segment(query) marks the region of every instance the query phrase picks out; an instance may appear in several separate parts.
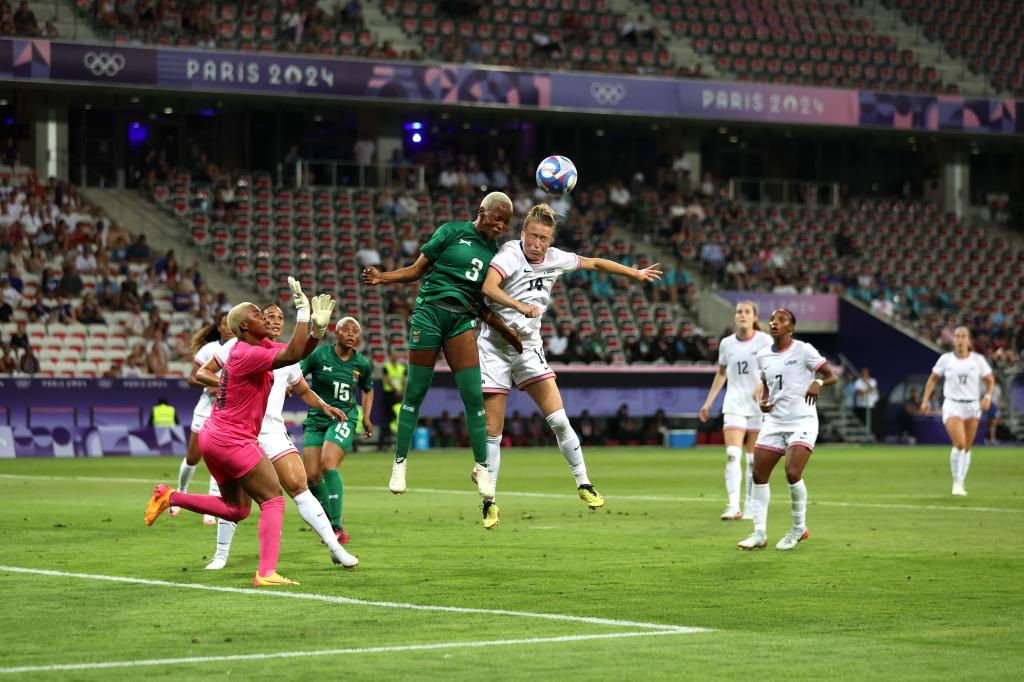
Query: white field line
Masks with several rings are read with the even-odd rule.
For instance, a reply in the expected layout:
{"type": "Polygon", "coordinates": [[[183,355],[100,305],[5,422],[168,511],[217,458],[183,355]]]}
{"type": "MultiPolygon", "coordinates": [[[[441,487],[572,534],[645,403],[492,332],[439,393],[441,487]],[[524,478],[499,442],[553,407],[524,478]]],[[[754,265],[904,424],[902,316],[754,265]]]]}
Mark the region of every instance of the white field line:
{"type": "Polygon", "coordinates": [[[364,600],[339,596],[297,592],[264,590],[147,579],[130,577],[80,573],[0,565],[0,571],[12,573],[39,575],[152,586],[199,590],[264,597],[316,601],[335,604],[421,611],[472,614],[547,620],[679,633],[685,634],[710,631],[703,628],[551,613],[545,613],[479,608],[364,600]]]}
{"type": "Polygon", "coordinates": [[[440,650],[450,649],[574,642],[593,640],[688,634],[680,631],[632,631],[628,632],[515,639],[436,643],[415,645],[297,651],[158,659],[146,659],[130,661],[118,661],[30,666],[0,668],[0,674],[21,674],[37,672],[55,672],[155,666],[278,659],[320,656],[330,656],[440,650]]]}
{"type": "MultiPolygon", "coordinates": [[[[925,505],[834,501],[810,499],[809,506],[828,506],[852,508],[971,512],[1024,514],[1024,508],[1007,508],[943,505],[925,505]]],[[[65,480],[70,481],[145,484],[156,484],[156,479],[147,479],[123,477],[26,475],[18,474],[0,474],[0,479],[21,480],[65,480]]],[[[664,502],[673,503],[704,503],[721,504],[721,500],[716,497],[702,497],[643,495],[604,495],[607,500],[664,502]]],[[[577,499],[575,495],[554,493],[503,491],[499,494],[504,497],[517,497],[547,499],[577,499]]],[[[409,494],[421,493],[434,494],[478,496],[475,490],[422,488],[409,487],[409,494]]],[[[382,492],[388,489],[383,486],[370,486],[346,485],[347,490],[376,491],[382,492]]],[[[944,499],[940,495],[907,495],[898,497],[902,499],[944,499]]],[[[857,496],[871,498],[870,494],[857,496]]],[[[897,497],[886,495],[880,495],[876,497],[897,497]]]]}

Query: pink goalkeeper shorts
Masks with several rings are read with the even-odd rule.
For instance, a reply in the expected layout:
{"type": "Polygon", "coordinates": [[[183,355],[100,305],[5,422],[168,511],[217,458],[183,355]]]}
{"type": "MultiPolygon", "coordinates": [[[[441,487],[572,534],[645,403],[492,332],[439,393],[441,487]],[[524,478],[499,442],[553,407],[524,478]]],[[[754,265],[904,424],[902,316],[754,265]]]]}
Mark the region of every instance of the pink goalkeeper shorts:
{"type": "Polygon", "coordinates": [[[229,481],[239,479],[256,467],[265,456],[263,451],[256,442],[244,441],[236,441],[229,443],[225,443],[210,434],[208,430],[204,429],[199,433],[198,440],[200,451],[210,473],[219,484],[229,481]]]}

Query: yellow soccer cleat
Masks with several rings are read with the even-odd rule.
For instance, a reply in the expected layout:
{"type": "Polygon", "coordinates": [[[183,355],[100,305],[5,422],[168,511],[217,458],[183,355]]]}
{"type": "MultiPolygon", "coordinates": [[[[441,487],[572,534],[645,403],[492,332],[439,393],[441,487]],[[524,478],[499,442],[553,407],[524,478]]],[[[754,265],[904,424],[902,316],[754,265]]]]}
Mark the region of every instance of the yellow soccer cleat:
{"type": "Polygon", "coordinates": [[[490,499],[484,499],[482,509],[483,517],[482,524],[485,529],[490,530],[497,526],[499,522],[499,516],[500,510],[494,501],[490,499]]]}
{"type": "Polygon", "coordinates": [[[147,526],[151,526],[156,520],[170,505],[170,496],[174,492],[174,488],[163,484],[155,486],[153,494],[150,500],[147,504],[145,512],[145,521],[147,526]]]}
{"type": "Polygon", "coordinates": [[[296,581],[288,579],[280,575],[276,571],[268,576],[261,576],[257,573],[253,580],[253,585],[257,587],[265,587],[289,585],[300,585],[300,583],[296,581]]]}
{"type": "Polygon", "coordinates": [[[597,509],[604,506],[604,499],[598,491],[597,492],[591,484],[578,486],[578,495],[581,500],[585,502],[590,509],[597,509]]]}

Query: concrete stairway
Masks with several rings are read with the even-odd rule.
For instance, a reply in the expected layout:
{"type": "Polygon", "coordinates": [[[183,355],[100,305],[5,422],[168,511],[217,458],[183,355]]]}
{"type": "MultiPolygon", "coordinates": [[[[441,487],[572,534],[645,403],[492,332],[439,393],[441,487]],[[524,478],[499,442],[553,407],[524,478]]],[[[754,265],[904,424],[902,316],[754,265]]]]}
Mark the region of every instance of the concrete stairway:
{"type": "Polygon", "coordinates": [[[383,11],[379,3],[375,1],[363,2],[363,18],[365,26],[377,40],[379,45],[387,41],[398,52],[414,49],[423,54],[423,46],[405,34],[398,23],[387,16],[383,11]]]}
{"type": "Polygon", "coordinates": [[[672,56],[674,65],[688,68],[692,71],[699,63],[702,73],[708,78],[714,78],[720,75],[712,59],[695,51],[692,41],[688,36],[675,36],[672,24],[666,20],[659,19],[652,14],[651,8],[646,2],[642,3],[634,0],[607,0],[607,6],[614,11],[635,19],[639,15],[643,15],[648,23],[655,27],[665,48],[672,56]]]}
{"type": "Polygon", "coordinates": [[[90,22],[78,16],[74,8],[73,3],[68,0],[29,0],[29,9],[34,13],[41,30],[47,21],[53,21],[58,31],[58,40],[67,41],[90,42],[103,42],[93,30],[90,22]]]}
{"type": "Polygon", "coordinates": [[[91,188],[80,190],[87,200],[103,208],[111,219],[124,224],[131,232],[145,234],[151,249],[154,253],[162,253],[174,248],[178,263],[184,268],[199,262],[211,293],[224,292],[229,302],[251,301],[256,302],[264,301],[268,295],[244,284],[213,259],[211,254],[200,249],[191,243],[187,236],[185,226],[170,214],[164,212],[135,190],[125,189],[102,189],[91,188]]]}
{"type": "Polygon", "coordinates": [[[945,51],[942,45],[927,38],[919,27],[908,25],[897,10],[886,8],[880,0],[868,0],[859,7],[850,5],[850,17],[870,21],[876,33],[891,36],[897,49],[911,51],[917,58],[922,69],[933,67],[940,73],[943,83],[954,83],[958,85],[962,94],[976,96],[999,96],[985,77],[971,73],[963,59],[950,57],[945,51]]]}

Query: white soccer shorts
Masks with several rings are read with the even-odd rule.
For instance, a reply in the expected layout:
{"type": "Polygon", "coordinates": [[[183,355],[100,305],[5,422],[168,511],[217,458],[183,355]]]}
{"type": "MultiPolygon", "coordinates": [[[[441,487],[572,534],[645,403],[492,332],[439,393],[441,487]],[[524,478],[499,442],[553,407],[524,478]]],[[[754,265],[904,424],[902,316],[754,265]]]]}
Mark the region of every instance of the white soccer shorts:
{"type": "Polygon", "coordinates": [[[298,452],[287,431],[276,431],[272,432],[261,432],[258,437],[258,441],[261,448],[271,461],[273,461],[290,452],[298,452]]]}
{"type": "Polygon", "coordinates": [[[945,425],[950,418],[958,418],[962,420],[977,419],[981,418],[980,400],[976,400],[964,402],[956,401],[947,398],[943,401],[942,408],[942,420],[945,425]]]}
{"type": "Polygon", "coordinates": [[[771,420],[769,414],[769,418],[765,419],[758,436],[755,447],[778,452],[786,452],[791,446],[802,445],[813,451],[818,434],[818,417],[810,417],[797,421],[786,423],[776,423],[771,420]]]}
{"type": "Polygon", "coordinates": [[[728,412],[724,414],[724,422],[723,431],[736,430],[746,432],[758,432],[762,428],[763,414],[759,414],[752,416],[741,415],[728,412]]]}
{"type": "Polygon", "coordinates": [[[533,383],[555,376],[545,359],[542,345],[524,348],[523,354],[518,353],[509,345],[501,341],[497,344],[485,337],[479,337],[478,347],[483,393],[500,393],[509,394],[514,385],[521,390],[533,383]]]}
{"type": "Polygon", "coordinates": [[[193,432],[198,434],[207,420],[211,417],[212,407],[211,408],[195,409],[193,413],[190,429],[193,432]]]}

